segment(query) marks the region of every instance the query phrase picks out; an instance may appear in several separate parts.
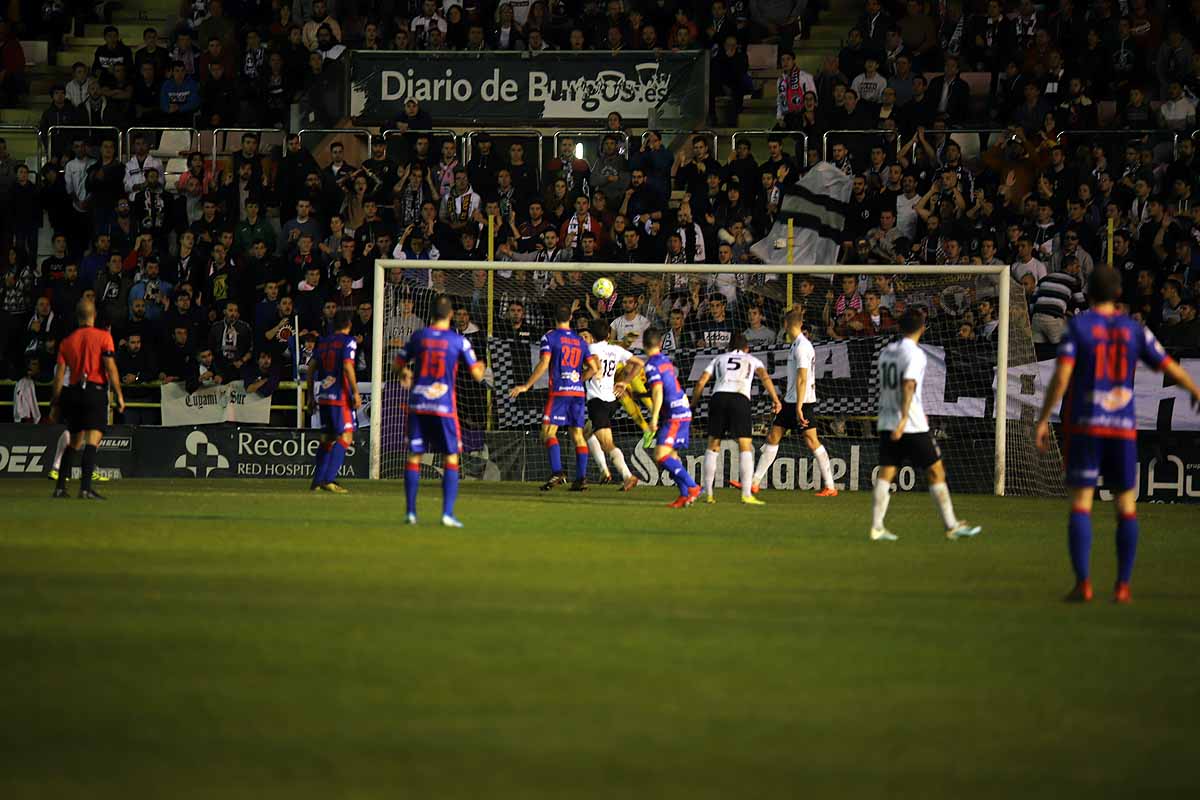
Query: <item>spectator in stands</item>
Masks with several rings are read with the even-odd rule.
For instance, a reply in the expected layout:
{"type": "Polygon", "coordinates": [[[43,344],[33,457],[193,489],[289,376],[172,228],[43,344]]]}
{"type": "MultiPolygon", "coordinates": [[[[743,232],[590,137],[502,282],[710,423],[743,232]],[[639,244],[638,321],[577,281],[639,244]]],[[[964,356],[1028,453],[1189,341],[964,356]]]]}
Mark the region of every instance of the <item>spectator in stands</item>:
{"type": "Polygon", "coordinates": [[[249,325],[240,319],[240,312],[236,302],[230,301],[225,304],[223,317],[212,325],[208,337],[208,344],[221,359],[232,368],[240,370],[251,358],[253,339],[249,325]]]}
{"type": "Polygon", "coordinates": [[[201,95],[200,88],[193,75],[189,74],[183,61],[176,59],[171,62],[171,75],[162,85],[159,101],[159,109],[164,126],[191,127],[193,123],[193,116],[201,107],[201,95]]]}
{"type": "Polygon", "coordinates": [[[122,257],[114,252],[109,257],[104,270],[97,278],[95,283],[97,320],[110,326],[119,325],[126,319],[129,302],[129,292],[132,286],[132,276],[125,274],[122,257]]]}
{"type": "Polygon", "coordinates": [[[274,364],[273,356],[269,350],[263,350],[257,354],[257,359],[249,360],[240,367],[241,375],[246,391],[264,397],[270,397],[278,387],[280,380],[279,371],[274,364]]]}
{"type": "Polygon", "coordinates": [[[72,78],[66,85],[67,98],[76,108],[81,107],[87,97],[90,78],[87,64],[77,61],[72,64],[72,78]]]}
{"type": "Polygon", "coordinates": [[[42,415],[38,403],[35,383],[41,379],[41,364],[39,357],[25,357],[25,374],[15,385],[13,395],[13,422],[24,424],[37,424],[41,421],[42,415]]]}
{"type": "Polygon", "coordinates": [[[190,329],[182,324],[172,329],[172,336],[169,344],[165,349],[159,361],[159,372],[158,379],[160,383],[186,382],[198,372],[196,365],[196,356],[190,340],[190,329]]]}
{"type": "Polygon", "coordinates": [[[49,131],[52,126],[74,125],[78,115],[75,107],[67,97],[66,88],[63,84],[55,83],[50,90],[51,103],[43,112],[39,122],[39,127],[45,136],[49,137],[49,131]]]}
{"type": "Polygon", "coordinates": [[[1166,326],[1174,325],[1181,321],[1180,307],[1183,301],[1183,287],[1180,281],[1172,277],[1163,282],[1161,291],[1162,301],[1161,309],[1158,315],[1159,324],[1166,326]]]}
{"type": "Polygon", "coordinates": [[[766,347],[775,343],[777,333],[765,325],[764,309],[757,305],[751,305],[748,310],[747,315],[749,326],[744,330],[743,334],[752,347],[766,347]]]}
{"type": "Polygon", "coordinates": [[[142,65],[149,63],[152,67],[156,78],[161,80],[166,75],[170,68],[170,57],[166,50],[159,46],[158,32],[154,27],[148,27],[143,32],[143,46],[134,54],[133,63],[133,69],[135,73],[140,74],[142,65]]]}
{"type": "Polygon", "coordinates": [[[1195,351],[1200,348],[1200,318],[1198,318],[1196,300],[1180,302],[1176,309],[1178,318],[1176,322],[1163,326],[1158,335],[1163,345],[1173,351],[1195,351]]]}
{"type": "Polygon", "coordinates": [[[1040,279],[1033,297],[1033,312],[1032,319],[1033,339],[1035,343],[1058,344],[1065,332],[1070,317],[1086,306],[1083,277],[1078,259],[1073,256],[1066,256],[1062,262],[1062,270],[1053,272],[1040,279]]]}
{"type": "Polygon", "coordinates": [[[117,359],[117,366],[122,382],[125,386],[143,383],[155,380],[158,374],[150,352],[144,346],[142,335],[138,332],[129,336],[118,350],[117,359]]]}

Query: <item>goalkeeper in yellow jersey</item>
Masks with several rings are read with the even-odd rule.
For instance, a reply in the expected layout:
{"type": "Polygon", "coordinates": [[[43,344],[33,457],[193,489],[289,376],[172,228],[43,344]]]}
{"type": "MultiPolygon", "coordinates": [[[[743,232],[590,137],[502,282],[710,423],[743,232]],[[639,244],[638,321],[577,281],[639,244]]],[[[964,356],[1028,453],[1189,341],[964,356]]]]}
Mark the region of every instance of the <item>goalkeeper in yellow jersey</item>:
{"type": "MultiPolygon", "coordinates": [[[[641,296],[627,293],[622,299],[622,315],[612,321],[610,341],[625,348],[639,350],[643,347],[642,335],[651,325],[650,320],[640,313],[641,296]]],[[[638,372],[629,383],[629,391],[620,395],[619,400],[627,413],[643,430],[642,447],[649,448],[653,442],[654,433],[638,407],[637,401],[640,399],[647,409],[651,409],[651,398],[642,375],[638,372]]]]}

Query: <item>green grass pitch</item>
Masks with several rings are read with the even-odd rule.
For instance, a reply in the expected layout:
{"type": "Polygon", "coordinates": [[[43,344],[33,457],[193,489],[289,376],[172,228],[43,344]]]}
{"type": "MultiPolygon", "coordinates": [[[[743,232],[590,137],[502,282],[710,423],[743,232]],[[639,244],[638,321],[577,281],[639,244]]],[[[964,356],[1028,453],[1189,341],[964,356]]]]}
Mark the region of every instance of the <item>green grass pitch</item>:
{"type": "Polygon", "coordinates": [[[1193,507],[1145,506],[1133,607],[1113,607],[1107,597],[1114,570],[1111,509],[1098,510],[1093,574],[1101,595],[1087,608],[1059,602],[1070,584],[1063,501],[957,496],[959,513],[986,526],[975,541],[945,542],[926,494],[895,497],[888,523],[902,540],[876,545],[866,540],[868,493],[822,500],[797,493],[767,493],[765,508],[744,508],[727,489],[716,506],[669,511],[667,489],[541,496],[534,485],[464,484],[459,510],[465,531],[438,528],[440,487],[423,484],[421,527],[404,528],[402,486],[354,483],[352,496],[312,496],[300,482],[130,481],[107,485],[108,504],[51,501],[48,481],[0,483],[0,798],[357,798],[1180,797],[1195,793],[1200,709],[1199,537],[1193,507]]]}

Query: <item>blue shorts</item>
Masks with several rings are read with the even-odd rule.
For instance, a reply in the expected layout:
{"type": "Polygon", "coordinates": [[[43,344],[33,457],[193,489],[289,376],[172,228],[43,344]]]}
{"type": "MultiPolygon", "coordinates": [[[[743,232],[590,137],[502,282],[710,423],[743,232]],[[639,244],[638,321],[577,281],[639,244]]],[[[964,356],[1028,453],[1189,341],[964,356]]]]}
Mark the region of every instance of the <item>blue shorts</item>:
{"type": "Polygon", "coordinates": [[[445,416],[411,413],[408,420],[409,447],[410,453],[418,455],[429,453],[452,454],[460,454],[462,450],[462,439],[457,416],[445,416]]]}
{"type": "Polygon", "coordinates": [[[542,420],[543,424],[565,427],[584,428],[586,421],[586,402],[583,396],[551,396],[546,405],[542,420]]]}
{"type": "Polygon", "coordinates": [[[1066,465],[1066,482],[1068,486],[1078,488],[1097,486],[1101,477],[1106,488],[1115,491],[1133,489],[1138,483],[1138,463],[1137,444],[1135,439],[1097,437],[1085,434],[1071,434],[1066,438],[1064,457],[1066,465]]]}
{"type": "Polygon", "coordinates": [[[325,433],[335,437],[340,437],[343,433],[356,431],[357,425],[356,412],[347,406],[320,404],[319,409],[320,429],[325,433]]]}
{"type": "Polygon", "coordinates": [[[671,447],[677,450],[686,449],[689,445],[691,419],[672,419],[659,426],[656,433],[656,445],[671,447]]]}

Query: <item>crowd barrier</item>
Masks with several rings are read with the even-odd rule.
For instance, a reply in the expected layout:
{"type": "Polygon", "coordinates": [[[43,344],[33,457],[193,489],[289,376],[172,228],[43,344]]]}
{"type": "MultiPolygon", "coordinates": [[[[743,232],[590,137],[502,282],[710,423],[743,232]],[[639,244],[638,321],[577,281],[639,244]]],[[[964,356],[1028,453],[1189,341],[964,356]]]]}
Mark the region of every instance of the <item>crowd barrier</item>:
{"type": "MultiPolygon", "coordinates": [[[[111,479],[174,478],[185,480],[265,479],[310,479],[320,438],[316,431],[274,427],[223,424],[180,428],[117,426],[110,428],[97,453],[97,470],[111,479]]],[[[1200,503],[1200,445],[1192,438],[1145,432],[1138,435],[1137,499],[1144,502],[1200,503]]],[[[541,481],[549,471],[548,455],[536,432],[464,430],[460,473],[465,480],[541,481]]],[[[0,424],[0,480],[25,480],[31,491],[50,491],[47,477],[63,426],[0,424]]],[[[836,486],[845,491],[870,491],[878,466],[878,437],[824,438],[836,486]]],[[[818,470],[810,451],[794,436],[782,441],[778,455],[764,482],[769,490],[810,490],[817,484],[818,470]]],[[[638,436],[618,434],[616,443],[628,456],[628,465],[644,487],[671,485],[671,479],[638,444],[638,436]]],[[[338,478],[342,481],[367,478],[369,470],[369,444],[365,431],[358,431],[338,478]]],[[[724,488],[737,473],[737,447],[729,441],[722,446],[716,469],[715,487],[724,488]]],[[[919,471],[907,466],[897,476],[896,487],[899,492],[922,492],[927,488],[919,471]]],[[[991,488],[951,472],[950,479],[954,493],[987,493],[991,488]]],[[[685,467],[699,480],[704,450],[695,443],[681,454],[685,467]]],[[[962,449],[974,445],[966,441],[943,448],[949,465],[972,457],[962,449]]],[[[441,471],[440,457],[425,457],[423,470],[432,475],[441,471]]],[[[404,458],[396,459],[396,474],[384,473],[383,478],[401,477],[404,458]]],[[[1101,487],[1101,498],[1108,499],[1108,493],[1101,487]]]]}

